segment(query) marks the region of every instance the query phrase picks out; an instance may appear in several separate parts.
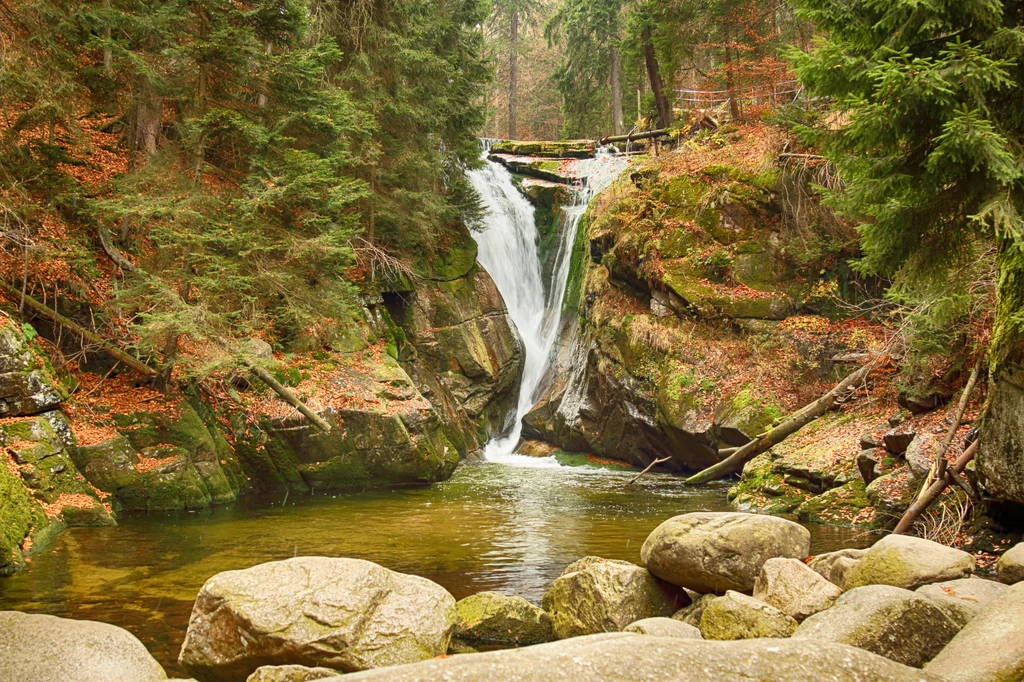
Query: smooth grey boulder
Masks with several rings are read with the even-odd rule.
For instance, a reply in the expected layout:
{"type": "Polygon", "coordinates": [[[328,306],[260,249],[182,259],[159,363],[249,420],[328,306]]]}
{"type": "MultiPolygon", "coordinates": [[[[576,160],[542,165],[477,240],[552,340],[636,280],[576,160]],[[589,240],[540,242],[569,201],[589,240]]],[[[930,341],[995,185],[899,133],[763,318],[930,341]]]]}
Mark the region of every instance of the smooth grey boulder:
{"type": "Polygon", "coordinates": [[[808,563],[808,567],[820,575],[826,580],[838,586],[846,584],[846,573],[867,553],[867,549],[844,549],[836,551],[817,555],[808,563]]]}
{"type": "Polygon", "coordinates": [[[307,682],[313,680],[320,680],[326,678],[335,677],[340,673],[336,670],[320,667],[309,667],[298,665],[284,665],[280,666],[261,666],[247,678],[245,682],[307,682]]]}
{"type": "Polygon", "coordinates": [[[368,561],[347,558],[300,557],[217,574],[204,584],[194,606],[178,662],[190,673],[206,682],[243,680],[261,666],[296,664],[312,667],[321,666],[347,672],[424,660],[446,653],[455,621],[455,600],[446,590],[425,578],[394,572],[368,561]]]}
{"type": "Polygon", "coordinates": [[[965,626],[970,620],[981,612],[991,601],[1000,597],[1007,588],[1004,584],[994,581],[974,577],[926,585],[917,589],[916,593],[931,599],[941,608],[961,627],[965,626]]]}
{"type": "Polygon", "coordinates": [[[801,621],[813,614],[830,607],[842,595],[842,590],[800,561],[795,559],[774,558],[766,561],[754,585],[753,597],[774,607],[797,621],[801,621]]]}
{"type": "Polygon", "coordinates": [[[1001,556],[997,562],[997,574],[1000,582],[1010,585],[1024,581],[1024,542],[1017,544],[1008,550],[1001,556]]]}
{"type": "Polygon", "coordinates": [[[973,573],[975,562],[973,556],[966,552],[925,539],[906,535],[888,535],[877,542],[852,566],[845,572],[844,581],[837,584],[845,590],[867,585],[888,585],[913,590],[923,585],[969,577],[973,573]]]}
{"type": "Polygon", "coordinates": [[[660,582],[644,568],[625,561],[587,557],[571,564],[553,583],[543,597],[542,606],[550,615],[555,635],[559,639],[603,632],[615,632],[640,619],[671,615],[689,600],[684,593],[660,582]]]}
{"type": "Polygon", "coordinates": [[[518,596],[511,596],[489,591],[472,595],[456,603],[457,623],[453,636],[466,644],[527,645],[548,642],[555,639],[550,617],[546,612],[518,596]]]}
{"type": "Polygon", "coordinates": [[[791,636],[798,626],[796,620],[772,606],[753,598],[734,591],[727,591],[725,595],[714,600],[703,611],[700,623],[700,630],[703,637],[709,640],[733,640],[763,638],[783,638],[791,636]]]}
{"type": "Polygon", "coordinates": [[[929,598],[901,588],[885,585],[871,585],[852,589],[841,596],[831,608],[809,617],[796,630],[792,637],[812,639],[816,642],[831,641],[855,646],[907,665],[920,667],[932,658],[956,635],[960,627],[929,598]]]}
{"type": "Polygon", "coordinates": [[[723,593],[727,590],[750,591],[764,563],[769,559],[777,557],[803,559],[809,554],[810,532],[797,523],[776,517],[734,512],[695,512],[674,517],[662,523],[648,536],[641,549],[642,563],[656,576],[670,583],[702,593],[711,592],[723,593]]]}
{"type": "Polygon", "coordinates": [[[933,673],[951,682],[1011,682],[1024,680],[1024,581],[1009,587],[1000,597],[992,601],[955,636],[952,640],[925,668],[926,672],[933,673]]]}
{"type": "Polygon", "coordinates": [[[359,682],[371,680],[390,682],[548,682],[555,680],[562,682],[728,682],[739,680],[747,682],[942,682],[940,678],[852,647],[828,642],[770,639],[724,642],[693,640],[682,642],[678,639],[623,633],[609,633],[576,638],[530,647],[453,657],[394,668],[370,671],[335,678],[330,682],[359,682]]]}
{"type": "Polygon", "coordinates": [[[623,632],[665,637],[672,637],[684,639],[702,639],[701,632],[697,627],[673,618],[659,617],[638,620],[625,627],[623,632]]]}
{"type": "Polygon", "coordinates": [[[122,628],[95,621],[67,619],[43,614],[28,614],[15,611],[0,611],[0,680],[15,682],[147,682],[167,679],[164,670],[135,636],[122,628]]]}

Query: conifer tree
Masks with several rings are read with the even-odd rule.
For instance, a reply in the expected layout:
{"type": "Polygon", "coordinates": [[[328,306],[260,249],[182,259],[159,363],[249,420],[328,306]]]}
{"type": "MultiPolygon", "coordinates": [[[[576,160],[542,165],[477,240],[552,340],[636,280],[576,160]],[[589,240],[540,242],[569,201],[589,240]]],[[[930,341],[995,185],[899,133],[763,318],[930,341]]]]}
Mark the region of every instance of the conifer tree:
{"type": "Polygon", "coordinates": [[[942,289],[952,268],[969,268],[981,252],[994,242],[998,262],[997,311],[989,358],[995,368],[1024,340],[1024,160],[1024,3],[1017,0],[978,0],[971,2],[935,0],[794,0],[799,16],[812,21],[827,35],[813,51],[791,55],[794,66],[811,95],[832,98],[834,113],[828,126],[804,130],[838,166],[847,188],[834,198],[840,211],[859,220],[863,256],[857,264],[861,272],[894,277],[893,294],[942,289]]]}

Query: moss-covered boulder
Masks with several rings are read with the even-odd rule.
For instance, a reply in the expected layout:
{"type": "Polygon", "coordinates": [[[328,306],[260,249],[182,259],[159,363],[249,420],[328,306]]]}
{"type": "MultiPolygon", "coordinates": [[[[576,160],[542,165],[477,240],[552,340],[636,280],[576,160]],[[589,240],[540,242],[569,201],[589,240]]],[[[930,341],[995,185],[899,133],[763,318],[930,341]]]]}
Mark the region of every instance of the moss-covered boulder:
{"type": "Polygon", "coordinates": [[[797,621],[776,608],[757,599],[729,589],[724,595],[713,600],[703,611],[700,624],[700,631],[704,639],[715,640],[733,640],[763,638],[787,638],[797,629],[797,621]]]}
{"type": "Polygon", "coordinates": [[[870,528],[877,527],[876,511],[868,498],[864,481],[859,479],[848,482],[839,487],[831,489],[804,502],[794,511],[801,521],[807,522],[870,528]]]}
{"type": "Polygon", "coordinates": [[[312,667],[320,665],[346,672],[410,663],[445,654],[456,619],[455,600],[446,590],[425,578],[394,572],[364,560],[317,557],[301,557],[218,574],[206,581],[197,598],[178,662],[198,678],[211,682],[242,680],[262,665],[298,664],[312,667]]]}
{"type": "Polygon", "coordinates": [[[977,457],[977,472],[986,494],[999,500],[1024,504],[1024,352],[1018,351],[1018,357],[1008,359],[1002,363],[991,384],[985,421],[982,426],[985,437],[980,439],[977,457]]]}
{"type": "Polygon", "coordinates": [[[543,607],[550,615],[555,636],[561,639],[594,633],[620,631],[629,624],[641,619],[674,614],[687,600],[684,594],[659,581],[645,569],[629,562],[588,557],[570,565],[552,584],[543,599],[543,607]]]}
{"type": "Polygon", "coordinates": [[[64,414],[55,412],[30,417],[10,418],[0,423],[0,445],[4,450],[0,455],[0,543],[0,575],[11,573],[23,566],[24,555],[45,548],[55,535],[68,526],[103,526],[116,525],[109,507],[100,496],[81,476],[61,436],[52,424],[57,424],[61,431],[70,433],[64,414]]]}
{"type": "Polygon", "coordinates": [[[541,609],[531,604],[521,597],[504,595],[496,592],[482,592],[456,602],[457,622],[453,637],[468,645],[493,645],[522,646],[551,641],[555,639],[549,615],[541,609]]]}
{"type": "Polygon", "coordinates": [[[969,577],[974,572],[975,558],[966,552],[925,539],[906,535],[887,535],[876,543],[846,571],[842,582],[836,584],[847,590],[866,585],[889,585],[911,590],[923,585],[969,577]]]}
{"type": "Polygon", "coordinates": [[[1005,584],[1014,584],[1020,582],[1024,582],[1024,543],[1018,543],[1001,555],[997,562],[998,579],[1005,584]]]}
{"type": "Polygon", "coordinates": [[[299,665],[281,665],[279,666],[261,666],[247,678],[245,682],[306,682],[339,676],[340,672],[335,670],[318,666],[310,667],[299,665]]]}
{"type": "Polygon", "coordinates": [[[4,314],[0,314],[0,417],[32,415],[51,410],[57,407],[66,396],[66,390],[56,379],[47,357],[35,340],[35,330],[28,324],[20,324],[4,314]]]}
{"type": "Polygon", "coordinates": [[[642,562],[654,575],[670,583],[698,592],[748,591],[752,589],[764,563],[769,559],[777,557],[804,559],[809,553],[810,535],[807,529],[791,521],[775,517],[729,512],[695,512],[674,517],[662,523],[646,539],[641,549],[642,562]]]}
{"type": "Polygon", "coordinates": [[[941,651],[959,630],[959,626],[940,608],[928,598],[900,588],[886,585],[871,585],[853,589],[843,594],[831,608],[809,617],[796,630],[792,637],[812,639],[816,642],[829,641],[855,646],[907,665],[921,667],[941,651]]]}

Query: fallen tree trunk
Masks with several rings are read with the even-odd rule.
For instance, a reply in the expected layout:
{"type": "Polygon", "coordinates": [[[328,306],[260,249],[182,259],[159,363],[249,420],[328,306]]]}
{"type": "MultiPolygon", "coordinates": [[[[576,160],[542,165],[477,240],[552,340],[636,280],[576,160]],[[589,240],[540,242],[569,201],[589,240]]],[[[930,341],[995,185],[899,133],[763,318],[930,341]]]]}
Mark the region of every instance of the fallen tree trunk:
{"type": "Polygon", "coordinates": [[[753,438],[750,442],[738,449],[720,462],[699,472],[685,480],[685,485],[699,485],[740,471],[746,462],[769,449],[824,414],[851,390],[864,381],[878,362],[877,356],[848,376],[823,396],[792,414],[787,420],[770,430],[753,438]]]}
{"type": "Polygon", "coordinates": [[[317,427],[326,433],[331,431],[331,425],[307,406],[289,389],[276,380],[267,370],[247,359],[243,359],[242,363],[284,400],[290,404],[317,427]]]}
{"type": "Polygon", "coordinates": [[[630,142],[640,140],[649,139],[657,137],[667,137],[672,133],[667,129],[661,129],[646,132],[620,135],[614,135],[602,138],[599,144],[604,145],[617,142],[630,142]]]}
{"type": "Polygon", "coordinates": [[[947,464],[945,456],[960,425],[968,404],[970,396],[974,389],[978,380],[983,360],[983,357],[978,359],[964,388],[956,409],[950,426],[945,437],[940,445],[928,474],[923,482],[917,498],[919,500],[923,499],[927,491],[934,482],[943,479],[947,464]]]}
{"type": "Polygon", "coordinates": [[[37,300],[4,284],[0,284],[0,290],[14,300],[23,299],[24,303],[43,317],[72,331],[85,340],[97,346],[106,354],[114,359],[146,376],[156,376],[159,372],[101,337],[53,310],[37,300]]]}
{"type": "Polygon", "coordinates": [[[907,532],[922,513],[941,495],[954,479],[960,475],[974,456],[978,447],[978,441],[974,441],[945,473],[943,478],[935,481],[924,492],[906,511],[894,530],[892,534],[902,534],[907,532]]]}

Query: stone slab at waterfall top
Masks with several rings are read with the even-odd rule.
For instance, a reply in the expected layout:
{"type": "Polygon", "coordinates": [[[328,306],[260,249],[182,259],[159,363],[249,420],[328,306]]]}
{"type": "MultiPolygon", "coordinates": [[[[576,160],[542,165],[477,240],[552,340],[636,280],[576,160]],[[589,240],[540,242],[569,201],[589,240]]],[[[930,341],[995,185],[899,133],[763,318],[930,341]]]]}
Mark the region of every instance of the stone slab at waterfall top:
{"type": "Polygon", "coordinates": [[[586,636],[525,648],[452,657],[389,669],[369,671],[332,679],[332,682],[436,682],[441,679],[447,682],[615,682],[627,680],[631,682],[729,682],[736,680],[753,682],[942,682],[940,678],[852,647],[832,643],[803,640],[754,640],[730,642],[691,641],[625,633],[586,636]]]}
{"type": "Polygon", "coordinates": [[[887,585],[871,585],[853,589],[843,594],[831,608],[807,618],[793,634],[793,638],[808,638],[817,643],[829,641],[852,645],[908,665],[920,667],[941,651],[959,630],[959,626],[931,599],[907,590],[887,585]]]}
{"type": "Polygon", "coordinates": [[[974,558],[966,552],[921,538],[903,535],[888,535],[877,542],[845,571],[839,586],[845,590],[866,585],[890,585],[912,590],[926,584],[968,577],[974,572],[974,558]]]}
{"type": "Polygon", "coordinates": [[[1004,594],[995,599],[967,624],[925,668],[926,672],[933,673],[951,682],[1012,682],[1024,679],[1024,582],[1009,587],[1004,594]]]}
{"type": "Polygon", "coordinates": [[[0,680],[17,682],[148,682],[167,679],[164,670],[135,636],[123,629],[109,624],[85,620],[74,620],[39,614],[29,614],[12,611],[0,611],[0,680]]]}
{"type": "Polygon", "coordinates": [[[809,555],[810,532],[795,522],[775,517],[729,512],[695,512],[674,517],[661,524],[648,536],[641,549],[641,557],[644,564],[654,575],[670,583],[699,592],[750,591],[767,560],[777,557],[803,559],[809,555]]]}
{"type": "Polygon", "coordinates": [[[570,565],[552,584],[543,599],[543,607],[550,615],[555,634],[559,639],[603,632],[619,631],[635,621],[645,618],[671,615],[689,601],[684,593],[660,582],[645,569],[630,562],[587,557],[570,565]]]}
{"type": "Polygon", "coordinates": [[[455,600],[446,590],[425,578],[394,572],[367,561],[341,558],[301,557],[218,574],[206,582],[198,595],[178,663],[205,682],[232,682],[244,678],[263,665],[301,664],[312,667],[323,666],[347,672],[424,660],[446,653],[455,621],[455,600]]]}

